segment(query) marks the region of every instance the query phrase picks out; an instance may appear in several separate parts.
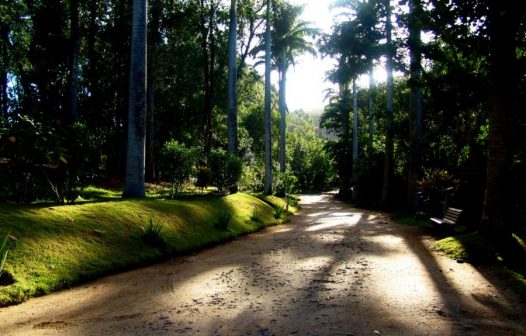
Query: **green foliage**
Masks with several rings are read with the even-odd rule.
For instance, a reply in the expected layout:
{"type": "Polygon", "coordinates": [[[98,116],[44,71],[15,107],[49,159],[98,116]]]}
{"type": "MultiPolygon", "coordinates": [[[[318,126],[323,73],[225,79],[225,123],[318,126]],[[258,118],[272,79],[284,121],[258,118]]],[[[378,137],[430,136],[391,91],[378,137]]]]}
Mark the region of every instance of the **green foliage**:
{"type": "Polygon", "coordinates": [[[283,172],[276,172],[273,177],[273,187],[272,187],[274,194],[283,198],[286,194],[290,194],[294,190],[296,190],[298,178],[289,172],[281,173],[283,172]]]}
{"type": "Polygon", "coordinates": [[[281,219],[282,217],[285,213],[285,207],[281,206],[276,206],[274,209],[274,218],[277,220],[281,219]]]}
{"type": "Polygon", "coordinates": [[[205,189],[212,184],[213,177],[213,173],[208,167],[200,166],[197,170],[195,186],[203,190],[205,189]]]}
{"type": "Polygon", "coordinates": [[[240,190],[249,191],[256,191],[254,192],[262,191],[264,187],[263,181],[264,177],[264,169],[263,165],[259,160],[250,165],[244,165],[239,184],[240,190]]]}
{"type": "Polygon", "coordinates": [[[259,223],[258,224],[263,222],[261,214],[259,210],[255,207],[254,206],[252,212],[250,216],[250,220],[255,223],[259,223]]]}
{"type": "Polygon", "coordinates": [[[141,227],[142,233],[141,237],[144,242],[149,245],[155,247],[161,247],[165,245],[165,242],[162,236],[163,224],[159,222],[155,222],[151,217],[147,226],[145,227],[141,227]]]}
{"type": "Polygon", "coordinates": [[[38,199],[52,199],[56,204],[72,203],[77,199],[79,189],[91,174],[91,170],[88,165],[91,159],[94,148],[89,131],[84,124],[78,122],[71,125],[61,126],[48,121],[40,122],[26,115],[18,115],[15,122],[9,124],[8,128],[3,129],[0,147],[6,161],[0,165],[0,176],[5,183],[3,183],[3,198],[20,203],[28,204],[38,199]]]}
{"type": "Polygon", "coordinates": [[[217,188],[219,195],[225,195],[235,188],[240,179],[242,171],[242,163],[239,158],[222,150],[215,150],[210,153],[208,160],[208,165],[213,174],[212,183],[217,188]]]}
{"type": "Polygon", "coordinates": [[[226,208],[220,210],[217,220],[213,226],[219,230],[226,230],[232,219],[234,215],[234,210],[226,208]]]}
{"type": "Polygon", "coordinates": [[[0,246],[0,277],[1,277],[3,272],[5,263],[8,255],[7,243],[9,238],[9,234],[7,234],[4,239],[1,245],[0,246]]]}
{"type": "MultiPolygon", "coordinates": [[[[295,181],[289,181],[289,184],[292,188],[286,192],[297,191],[306,192],[321,191],[327,188],[332,182],[335,175],[333,167],[333,161],[330,154],[325,148],[326,141],[319,137],[312,116],[311,116],[299,110],[288,115],[287,126],[288,124],[287,149],[289,173],[295,177],[295,181]]],[[[277,185],[278,190],[282,192],[279,185],[277,185]]],[[[277,176],[278,181],[281,179],[277,176]]]]}
{"type": "Polygon", "coordinates": [[[187,147],[175,140],[170,141],[165,143],[162,151],[161,164],[163,175],[171,181],[172,187],[172,198],[181,192],[184,184],[188,182],[194,171],[197,160],[196,151],[187,147]]]}

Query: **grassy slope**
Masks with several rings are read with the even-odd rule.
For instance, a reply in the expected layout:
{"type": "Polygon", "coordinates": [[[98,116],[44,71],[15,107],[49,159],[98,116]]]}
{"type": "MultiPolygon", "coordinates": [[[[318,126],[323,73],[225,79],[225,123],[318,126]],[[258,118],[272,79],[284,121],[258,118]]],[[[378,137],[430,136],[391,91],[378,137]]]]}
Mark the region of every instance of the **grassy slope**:
{"type": "Polygon", "coordinates": [[[104,201],[76,205],[56,206],[41,205],[23,206],[4,204],[0,205],[0,238],[9,233],[17,239],[9,242],[9,255],[4,269],[16,280],[12,285],[0,286],[0,306],[20,302],[32,296],[43,294],[103,275],[149,263],[173,255],[183,253],[254,231],[266,225],[275,223],[273,209],[269,204],[254,196],[239,193],[225,197],[204,196],[200,197],[190,197],[185,200],[163,200],[159,199],[127,200],[116,199],[113,195],[95,195],[104,201]],[[162,235],[167,245],[162,248],[151,247],[143,242],[141,226],[146,227],[151,219],[163,225],[162,235]],[[226,208],[233,210],[234,215],[227,231],[215,230],[214,225],[221,210],[226,208]],[[249,220],[255,208],[260,213],[263,223],[255,223],[249,220]]]}

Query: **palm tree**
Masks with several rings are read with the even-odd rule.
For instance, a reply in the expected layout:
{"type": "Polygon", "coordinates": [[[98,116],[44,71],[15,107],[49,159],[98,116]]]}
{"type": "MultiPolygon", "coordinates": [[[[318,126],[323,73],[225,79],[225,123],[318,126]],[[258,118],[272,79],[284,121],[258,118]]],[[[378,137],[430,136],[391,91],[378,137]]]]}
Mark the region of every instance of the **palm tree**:
{"type": "Polygon", "coordinates": [[[386,21],[385,25],[386,43],[386,66],[387,80],[386,119],[386,135],[385,146],[384,169],[384,174],[381,201],[382,206],[386,206],[389,202],[390,192],[391,178],[393,174],[393,153],[394,149],[393,138],[393,93],[394,89],[393,76],[394,51],[393,49],[392,36],[391,7],[390,0],[385,0],[385,11],[386,21]]]}
{"type": "Polygon", "coordinates": [[[279,100],[280,122],[280,171],[285,173],[286,169],[286,88],[287,72],[290,65],[294,65],[297,57],[307,52],[313,55],[317,54],[313,44],[304,38],[308,36],[313,37],[319,33],[318,29],[310,27],[308,22],[300,20],[300,16],[304,10],[304,6],[297,6],[281,1],[273,1],[274,11],[272,50],[274,64],[279,74],[279,100]]]}
{"type": "Polygon", "coordinates": [[[265,177],[264,192],[268,195],[272,194],[272,161],[271,152],[272,148],[271,143],[271,29],[270,0],[267,0],[266,17],[265,47],[265,123],[265,177]]]}
{"type": "Polygon", "coordinates": [[[237,80],[237,55],[236,51],[237,33],[237,23],[236,0],[231,0],[229,32],[228,53],[228,120],[227,124],[228,130],[228,152],[237,156],[238,148],[237,123],[237,88],[236,84],[237,80]]]}
{"type": "Polygon", "coordinates": [[[421,62],[422,58],[421,51],[421,40],[420,36],[421,32],[420,18],[422,17],[422,9],[421,0],[411,0],[409,3],[409,19],[408,23],[409,37],[410,61],[410,88],[411,92],[410,97],[411,129],[411,136],[412,142],[408,173],[408,205],[414,209],[418,208],[418,182],[422,177],[422,140],[423,136],[422,103],[421,81],[422,73],[422,67],[421,62]]]}
{"type": "Polygon", "coordinates": [[[145,132],[146,110],[146,36],[147,0],[133,0],[132,32],[131,58],[129,88],[128,129],[126,168],[125,183],[123,197],[145,197],[145,132]]]}

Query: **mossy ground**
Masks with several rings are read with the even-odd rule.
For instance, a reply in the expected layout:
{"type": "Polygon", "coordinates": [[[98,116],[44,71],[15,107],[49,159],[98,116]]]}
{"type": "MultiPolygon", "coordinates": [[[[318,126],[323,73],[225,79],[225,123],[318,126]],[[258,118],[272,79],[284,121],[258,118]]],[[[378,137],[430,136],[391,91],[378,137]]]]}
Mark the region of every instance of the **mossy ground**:
{"type": "Polygon", "coordinates": [[[182,254],[242,235],[275,223],[273,205],[281,205],[280,199],[261,199],[252,195],[240,193],[223,197],[204,195],[185,196],[178,200],[169,200],[157,198],[149,198],[138,200],[122,200],[119,192],[95,188],[86,188],[78,204],[57,206],[44,203],[27,206],[0,203],[0,238],[8,234],[12,237],[8,243],[9,253],[5,268],[5,276],[12,277],[12,283],[0,285],[0,306],[21,302],[30,297],[47,293],[105,275],[151,263],[175,255],[182,254]],[[148,245],[141,237],[150,220],[162,226],[161,235],[164,242],[161,247],[148,245]],[[233,212],[232,219],[226,230],[220,230],[214,225],[221,211],[230,208],[233,212]],[[259,224],[249,220],[255,207],[263,220],[259,224]]]}

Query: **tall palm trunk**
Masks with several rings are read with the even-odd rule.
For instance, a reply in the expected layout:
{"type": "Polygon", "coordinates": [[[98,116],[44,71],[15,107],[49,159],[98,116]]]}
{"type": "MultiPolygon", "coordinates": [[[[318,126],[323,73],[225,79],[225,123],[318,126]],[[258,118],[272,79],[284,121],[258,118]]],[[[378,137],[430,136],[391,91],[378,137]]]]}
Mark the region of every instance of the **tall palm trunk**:
{"type": "Polygon", "coordinates": [[[483,212],[481,223],[481,231],[485,234],[499,239],[499,243],[505,243],[511,236],[513,225],[513,202],[511,189],[516,188],[510,178],[513,161],[514,144],[517,132],[516,122],[518,109],[517,99],[516,56],[515,52],[517,41],[516,35],[520,24],[520,6],[524,11],[524,2],[491,2],[488,23],[490,35],[490,74],[491,108],[489,112],[488,156],[487,165],[487,178],[483,212]]]}
{"type": "Polygon", "coordinates": [[[237,116],[237,54],[236,50],[237,36],[237,23],[236,0],[231,0],[229,32],[228,51],[228,119],[227,123],[228,131],[228,152],[237,156],[238,152],[237,116]]]}
{"type": "Polygon", "coordinates": [[[9,39],[9,30],[8,25],[4,23],[0,23],[0,45],[2,61],[1,60],[0,77],[0,123],[7,120],[8,106],[8,83],[7,72],[10,66],[9,61],[9,48],[10,44],[9,39]]]}
{"type": "Polygon", "coordinates": [[[279,99],[280,121],[280,171],[284,174],[286,171],[286,112],[287,108],[286,101],[286,89],[287,61],[285,57],[285,52],[283,51],[281,58],[280,74],[279,83],[279,99]]]}
{"type": "Polygon", "coordinates": [[[206,156],[210,153],[212,146],[212,115],[215,83],[214,66],[216,54],[215,45],[214,22],[216,10],[216,5],[214,1],[211,1],[210,8],[208,15],[208,26],[207,28],[206,15],[206,11],[205,0],[200,0],[201,12],[200,16],[201,22],[201,43],[203,55],[204,90],[203,120],[204,124],[203,133],[204,152],[206,156]]]}
{"type": "Polygon", "coordinates": [[[270,10],[270,0],[267,0],[266,17],[266,27],[265,50],[265,118],[264,122],[265,126],[265,177],[264,192],[268,195],[272,194],[272,161],[271,128],[271,33],[270,10]]]}
{"type": "Polygon", "coordinates": [[[341,101],[340,102],[340,113],[342,114],[343,130],[342,140],[344,145],[343,152],[344,162],[343,168],[340,174],[341,181],[340,182],[340,189],[339,193],[341,197],[345,198],[349,197],[350,193],[350,178],[351,172],[348,168],[352,162],[350,134],[351,127],[350,126],[350,109],[349,111],[350,103],[350,93],[348,87],[348,83],[339,83],[339,89],[341,101]]]}
{"type": "Polygon", "coordinates": [[[123,197],[145,197],[145,132],[146,110],[146,54],[147,0],[133,0],[131,55],[129,91],[128,126],[128,134],[125,183],[123,197]]]}
{"type": "Polygon", "coordinates": [[[381,198],[381,202],[382,207],[386,207],[389,203],[390,199],[390,188],[393,171],[393,157],[394,153],[393,134],[393,93],[394,89],[393,74],[393,55],[392,32],[391,11],[390,0],[386,0],[386,35],[387,57],[386,66],[387,80],[386,87],[387,91],[386,106],[386,135],[384,165],[383,184],[381,198]]]}
{"type": "Polygon", "coordinates": [[[79,71],[78,57],[80,48],[80,40],[79,17],[79,4],[78,0],[70,0],[70,35],[71,50],[69,88],[70,99],[69,104],[70,109],[68,119],[69,122],[73,123],[79,119],[78,110],[78,93],[79,71]]]}
{"type": "MultiPolygon", "coordinates": [[[[356,82],[356,78],[352,78],[353,102],[353,143],[352,166],[352,173],[353,179],[355,179],[358,165],[359,163],[359,135],[358,106],[358,92],[356,82]]],[[[355,188],[352,193],[352,199],[357,201],[358,192],[355,188]]]]}
{"type": "Polygon", "coordinates": [[[410,13],[408,26],[409,32],[410,64],[410,106],[411,138],[412,140],[408,171],[408,206],[416,210],[418,207],[418,182],[422,177],[422,151],[423,125],[422,104],[421,81],[422,72],[421,59],[421,41],[420,37],[421,29],[419,21],[421,16],[421,0],[410,0],[409,5],[410,13]]]}
{"type": "Polygon", "coordinates": [[[147,117],[148,121],[147,126],[147,137],[146,141],[147,145],[147,151],[146,155],[147,161],[147,166],[146,170],[148,178],[152,181],[156,181],[158,179],[156,166],[155,153],[156,120],[155,105],[155,94],[157,74],[156,73],[159,44],[160,42],[160,30],[161,0],[154,0],[152,6],[151,38],[151,42],[148,66],[147,87],[147,107],[148,113],[147,117]]]}
{"type": "Polygon", "coordinates": [[[368,153],[372,153],[373,144],[374,140],[374,129],[375,121],[374,123],[375,109],[375,105],[374,101],[375,91],[374,68],[374,64],[372,64],[369,73],[369,83],[368,98],[369,122],[369,140],[368,153]]]}

